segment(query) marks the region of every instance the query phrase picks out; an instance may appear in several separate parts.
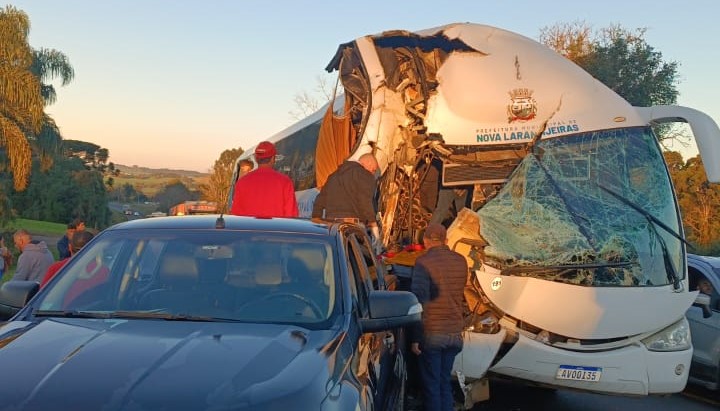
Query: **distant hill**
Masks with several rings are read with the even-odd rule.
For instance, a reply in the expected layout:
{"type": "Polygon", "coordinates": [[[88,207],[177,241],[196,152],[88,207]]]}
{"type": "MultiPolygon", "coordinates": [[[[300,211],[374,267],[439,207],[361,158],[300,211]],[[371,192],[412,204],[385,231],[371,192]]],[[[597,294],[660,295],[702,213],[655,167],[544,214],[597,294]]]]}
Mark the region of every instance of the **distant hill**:
{"type": "Polygon", "coordinates": [[[190,170],[181,170],[161,168],[159,169],[137,166],[138,165],[129,166],[118,164],[114,164],[115,168],[120,171],[121,174],[138,176],[149,175],[159,177],[169,177],[173,176],[195,178],[201,178],[209,176],[209,174],[190,170]]]}
{"type": "Polygon", "coordinates": [[[199,190],[199,185],[205,183],[209,180],[210,174],[187,170],[179,170],[162,168],[158,169],[136,166],[127,166],[119,164],[115,164],[115,168],[120,171],[120,175],[114,178],[114,187],[120,187],[126,184],[130,184],[137,190],[150,197],[154,196],[157,192],[167,185],[176,181],[180,181],[193,191],[199,190]]]}

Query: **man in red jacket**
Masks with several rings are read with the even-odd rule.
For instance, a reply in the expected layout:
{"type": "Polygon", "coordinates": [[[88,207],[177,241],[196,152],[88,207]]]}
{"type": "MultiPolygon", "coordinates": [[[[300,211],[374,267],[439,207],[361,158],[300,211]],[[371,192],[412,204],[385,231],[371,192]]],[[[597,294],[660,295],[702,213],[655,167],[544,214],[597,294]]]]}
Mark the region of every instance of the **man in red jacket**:
{"type": "Polygon", "coordinates": [[[266,217],[298,217],[298,210],[293,183],[287,175],[274,170],[275,160],[277,152],[274,144],[263,140],[256,148],[254,154],[258,167],[236,181],[230,214],[243,216],[266,217]]]}
{"type": "Polygon", "coordinates": [[[84,231],[75,231],[70,237],[68,246],[69,248],[70,256],[62,259],[52,264],[48,269],[40,284],[41,288],[45,286],[55,275],[68,261],[72,255],[76,253],[90,240],[95,236],[91,232],[82,230],[84,231]]]}

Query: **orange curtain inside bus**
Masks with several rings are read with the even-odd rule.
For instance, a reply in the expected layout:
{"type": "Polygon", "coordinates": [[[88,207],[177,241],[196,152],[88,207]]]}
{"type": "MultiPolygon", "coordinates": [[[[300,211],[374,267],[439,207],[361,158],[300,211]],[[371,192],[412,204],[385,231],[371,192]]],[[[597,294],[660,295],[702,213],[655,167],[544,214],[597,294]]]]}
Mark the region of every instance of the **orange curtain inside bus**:
{"type": "Polygon", "coordinates": [[[316,149],[315,164],[315,171],[317,188],[320,189],[325,183],[329,175],[337,169],[340,164],[350,155],[350,150],[354,147],[356,139],[356,134],[351,122],[350,116],[347,114],[349,110],[349,99],[345,99],[344,115],[336,116],[333,112],[333,103],[329,104],[321,125],[316,149]]]}

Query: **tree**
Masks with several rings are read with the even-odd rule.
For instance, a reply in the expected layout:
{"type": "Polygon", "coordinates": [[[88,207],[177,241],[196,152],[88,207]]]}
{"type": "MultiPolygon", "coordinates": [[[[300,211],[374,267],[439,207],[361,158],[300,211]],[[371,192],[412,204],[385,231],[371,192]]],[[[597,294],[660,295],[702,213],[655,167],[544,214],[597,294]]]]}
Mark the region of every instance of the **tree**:
{"type": "MultiPolygon", "coordinates": [[[[629,30],[617,25],[595,31],[583,21],[573,23],[563,23],[541,29],[539,41],[570,59],[598,80],[616,92],[634,106],[646,107],[655,105],[676,104],[678,95],[677,86],[678,82],[677,75],[678,63],[673,61],[665,62],[661,53],[646,43],[644,36],[647,29],[629,30]]],[[[668,126],[660,126],[656,130],[659,140],[676,139],[682,144],[686,144],[688,136],[668,126]]]]}
{"type": "Polygon", "coordinates": [[[77,140],[63,140],[61,152],[66,157],[76,157],[82,160],[87,170],[95,170],[107,177],[106,183],[107,187],[111,190],[115,181],[114,178],[120,175],[120,171],[116,169],[114,163],[109,161],[109,150],[93,143],[77,140]]]}
{"type": "Polygon", "coordinates": [[[593,51],[594,46],[592,38],[593,34],[591,27],[584,22],[580,21],[569,23],[559,23],[553,26],[546,27],[542,28],[540,32],[539,41],[582,67],[585,60],[593,51]]]}
{"type": "MultiPolygon", "coordinates": [[[[41,80],[41,93],[46,105],[53,104],[57,98],[56,89],[48,82],[59,77],[63,86],[68,84],[74,79],[74,70],[66,56],[57,50],[41,48],[33,51],[33,63],[30,70],[41,80]]],[[[61,154],[61,148],[62,136],[53,119],[45,114],[41,131],[31,146],[38,154],[40,158],[41,170],[45,171],[52,166],[55,157],[61,154]]]]}
{"type": "Polygon", "coordinates": [[[40,131],[44,121],[44,100],[42,96],[40,79],[32,72],[34,54],[28,42],[30,23],[27,14],[9,5],[0,11],[0,147],[5,149],[9,165],[7,169],[12,175],[15,190],[22,190],[26,187],[31,169],[31,148],[26,134],[35,135],[40,131]]]}
{"type": "Polygon", "coordinates": [[[41,93],[47,105],[52,104],[56,101],[57,97],[56,91],[53,85],[47,82],[59,77],[63,86],[68,85],[74,78],[74,70],[69,61],[68,57],[61,52],[53,49],[41,48],[33,51],[34,57],[31,71],[41,80],[41,93]]]}
{"type": "Polygon", "coordinates": [[[218,212],[225,213],[227,212],[230,188],[234,165],[236,161],[244,152],[242,148],[237,148],[223,151],[218,159],[214,163],[208,183],[200,185],[200,190],[202,194],[202,198],[209,201],[215,201],[218,205],[218,212]]]}
{"type": "Polygon", "coordinates": [[[0,223],[5,224],[12,215],[12,195],[10,186],[18,192],[27,188],[34,161],[33,153],[37,155],[40,172],[51,168],[58,152],[62,138],[56,124],[44,111],[45,105],[53,103],[57,97],[53,85],[44,83],[57,77],[61,78],[63,86],[67,84],[74,78],[74,72],[66,56],[59,51],[48,49],[33,50],[28,43],[30,24],[27,14],[10,5],[0,9],[0,223]]]}
{"type": "Polygon", "coordinates": [[[720,251],[720,186],[708,182],[705,173],[704,167],[699,156],[694,157],[683,163],[681,154],[677,152],[665,152],[664,154],[678,198],[679,205],[682,210],[683,225],[687,236],[690,242],[695,245],[698,253],[710,253],[720,251]]]}
{"type": "MultiPolygon", "coordinates": [[[[300,120],[314,113],[335,96],[336,90],[335,90],[329,82],[327,76],[317,76],[315,89],[313,92],[303,91],[295,95],[293,99],[297,109],[289,111],[289,113],[294,120],[300,120]]],[[[338,83],[336,86],[341,87],[338,83]]],[[[341,90],[337,90],[339,94],[341,90]]]]}
{"type": "Polygon", "coordinates": [[[26,190],[15,193],[12,197],[12,203],[18,215],[25,218],[65,223],[76,217],[83,217],[89,226],[104,228],[109,223],[108,196],[104,186],[102,174],[94,170],[87,170],[79,158],[57,158],[53,166],[47,171],[40,170],[40,163],[36,160],[33,165],[33,170],[26,190]]]}
{"type": "Polygon", "coordinates": [[[187,186],[177,179],[167,185],[154,196],[155,201],[158,203],[160,209],[169,210],[169,208],[181,202],[199,199],[201,193],[189,190],[187,186]]]}
{"type": "Polygon", "coordinates": [[[618,25],[612,26],[596,31],[584,22],[573,23],[562,23],[542,28],[539,37],[540,42],[560,53],[580,66],[594,77],[623,97],[634,106],[647,106],[676,103],[678,94],[677,87],[677,74],[678,62],[664,62],[661,52],[657,51],[644,40],[646,29],[642,28],[633,32],[618,25]]]}
{"type": "Polygon", "coordinates": [[[115,201],[122,202],[127,202],[144,201],[148,198],[145,194],[135,188],[132,184],[125,183],[118,187],[114,188],[110,193],[110,198],[115,201]]]}
{"type": "Polygon", "coordinates": [[[607,85],[633,105],[644,107],[665,104],[676,104],[678,95],[677,86],[677,73],[678,63],[673,61],[669,62],[663,61],[662,54],[646,43],[644,36],[646,29],[639,29],[633,33],[619,26],[614,26],[603,30],[604,35],[588,57],[585,68],[591,74],[600,81],[607,85]]]}

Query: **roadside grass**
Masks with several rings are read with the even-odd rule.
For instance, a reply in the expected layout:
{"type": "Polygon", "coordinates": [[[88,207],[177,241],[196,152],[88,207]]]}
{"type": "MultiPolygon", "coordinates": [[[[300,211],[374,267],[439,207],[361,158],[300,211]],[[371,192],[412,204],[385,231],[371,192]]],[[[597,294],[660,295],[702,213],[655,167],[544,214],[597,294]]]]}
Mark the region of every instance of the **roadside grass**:
{"type": "Polygon", "coordinates": [[[31,235],[52,236],[63,236],[65,233],[67,225],[66,224],[18,218],[10,223],[5,230],[6,231],[14,232],[19,229],[26,229],[31,235]]]}

